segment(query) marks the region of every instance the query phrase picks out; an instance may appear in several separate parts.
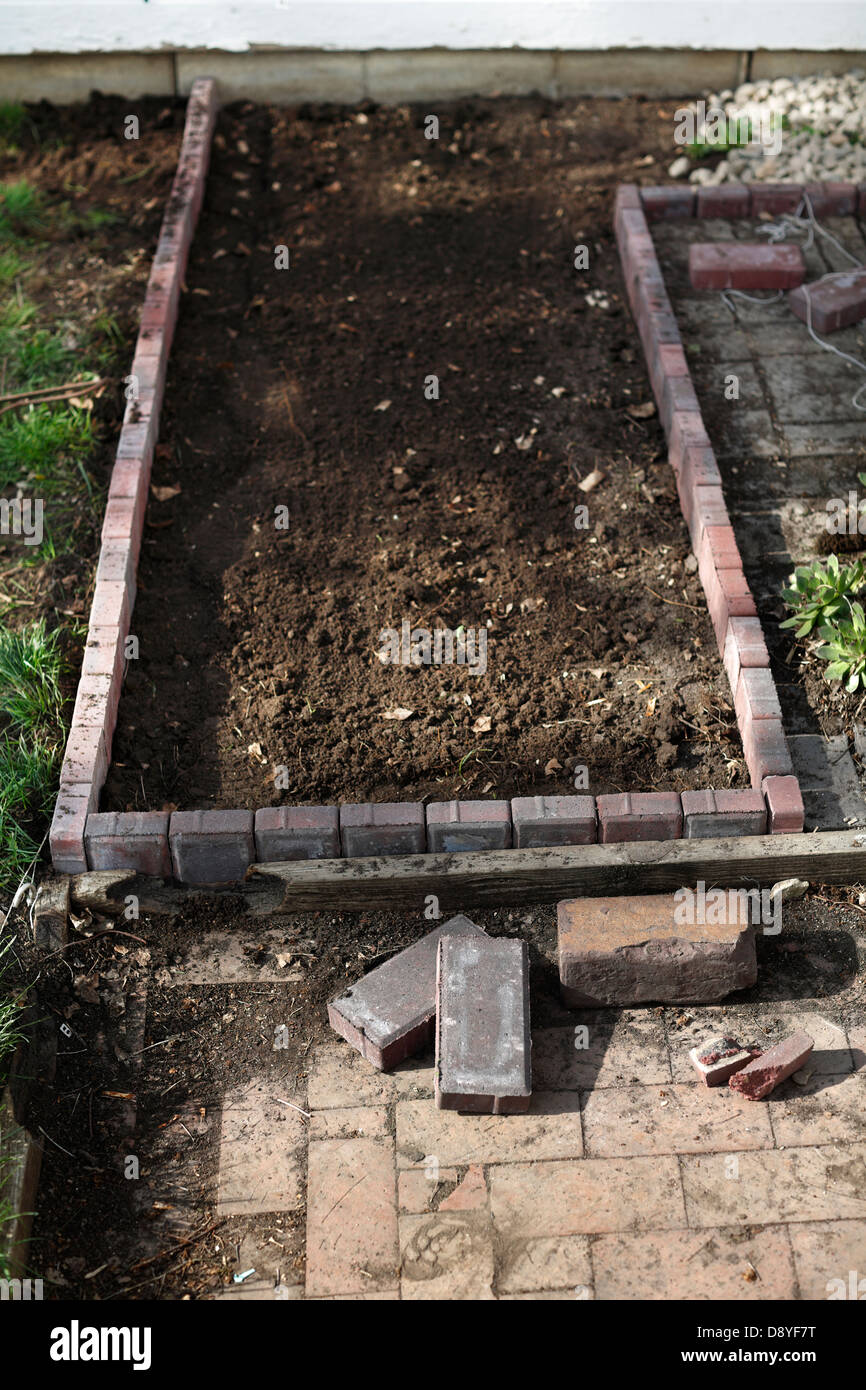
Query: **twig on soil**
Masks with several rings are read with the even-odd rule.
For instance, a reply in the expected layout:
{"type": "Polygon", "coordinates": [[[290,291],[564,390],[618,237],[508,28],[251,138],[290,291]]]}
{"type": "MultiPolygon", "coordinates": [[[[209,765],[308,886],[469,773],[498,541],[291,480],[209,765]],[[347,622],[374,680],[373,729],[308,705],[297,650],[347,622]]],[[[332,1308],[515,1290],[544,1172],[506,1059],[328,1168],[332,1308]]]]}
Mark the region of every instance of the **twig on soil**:
{"type": "Polygon", "coordinates": [[[275,1102],[282,1105],[287,1106],[296,1110],[308,1119],[311,1118],[310,1112],[305,1111],[299,1106],[291,1102],[278,1098],[274,1098],[275,1102]]]}
{"type": "Polygon", "coordinates": [[[197,1234],[182,1240],[176,1250],[163,1250],[141,1260],[130,1266],[130,1273],[135,1272],[146,1267],[159,1259],[176,1255],[181,1251],[203,1239],[226,1223],[224,1219],[213,1223],[197,1234]]]}
{"type": "Polygon", "coordinates": [[[0,415],[8,411],[34,404],[42,404],[63,401],[72,396],[90,395],[110,384],[113,378],[99,378],[95,380],[80,382],[70,382],[59,386],[42,388],[0,396],[0,415]]]}
{"type": "Polygon", "coordinates": [[[669,599],[649,588],[648,591],[664,603],[674,606],[684,607],[695,613],[701,612],[700,609],[694,605],[669,599]]]}

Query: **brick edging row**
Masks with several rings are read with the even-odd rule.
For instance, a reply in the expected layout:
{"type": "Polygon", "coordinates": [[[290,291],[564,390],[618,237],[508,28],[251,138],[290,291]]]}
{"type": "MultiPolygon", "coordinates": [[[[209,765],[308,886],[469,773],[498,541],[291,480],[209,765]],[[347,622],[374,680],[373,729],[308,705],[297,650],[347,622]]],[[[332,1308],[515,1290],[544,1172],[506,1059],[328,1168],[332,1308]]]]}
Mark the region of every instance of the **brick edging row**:
{"type": "Polygon", "coordinates": [[[298,860],[484,851],[605,843],[761,835],[802,830],[802,815],[796,778],[770,777],[763,790],[737,789],[600,795],[532,796],[502,801],[403,802],[265,808],[258,811],[240,810],[90,813],[85,830],[86,861],[89,869],[124,869],[188,884],[232,883],[242,879],[252,864],[298,860]]]}
{"type": "Polygon", "coordinates": [[[96,809],[109,764],[126,659],[126,643],[136,591],[136,574],[168,360],[187,259],[204,194],[206,174],[218,106],[216,83],[210,78],[194,82],[188,103],[180,154],[146,290],[131,373],[133,397],[127,405],[112,473],[101,537],[101,549],[78,690],[60,776],[60,788],[49,837],[53,866],[60,872],[81,872],[87,868],[84,841],[87,816],[96,809]]]}
{"type": "Polygon", "coordinates": [[[642,187],[620,184],[615,199],[614,223],[628,298],[639,331],[681,501],[719,649],[730,684],[751,785],[765,792],[772,820],[783,820],[793,829],[803,829],[803,803],[783,728],[781,710],[756,605],[748,585],[722,490],[722,480],[689,372],[677,322],[668,297],[648,221],[690,217],[736,218],[795,211],[805,191],[810,194],[816,215],[847,215],[866,208],[866,185],[830,184],[733,185],[698,190],[676,186],[642,187]]]}

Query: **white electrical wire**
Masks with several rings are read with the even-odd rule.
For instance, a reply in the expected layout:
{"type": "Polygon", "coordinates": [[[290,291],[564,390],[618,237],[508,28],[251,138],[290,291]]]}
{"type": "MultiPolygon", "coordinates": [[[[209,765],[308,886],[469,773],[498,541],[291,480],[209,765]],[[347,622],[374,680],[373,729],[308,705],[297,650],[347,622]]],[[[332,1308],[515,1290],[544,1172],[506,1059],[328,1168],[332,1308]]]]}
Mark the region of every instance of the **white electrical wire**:
{"type": "MultiPolygon", "coordinates": [[[[758,228],[758,232],[767,235],[773,245],[788,236],[806,233],[801,249],[808,250],[815,244],[816,233],[828,240],[854,267],[863,268],[863,264],[838,241],[816,218],[809,195],[804,192],[794,214],[783,214],[774,222],[758,228]],[[806,216],[800,215],[805,210],[806,216]]],[[[806,327],[812,339],[823,349],[828,350],[862,371],[866,372],[866,362],[842,350],[817,335],[812,324],[811,290],[817,285],[851,273],[847,271],[829,272],[810,285],[802,285],[806,304],[806,327]]],[[[772,298],[764,299],[735,290],[721,291],[721,298],[732,313],[736,309],[729,298],[733,296],[757,304],[768,304],[776,302],[784,295],[780,290],[772,298]]],[[[866,390],[866,381],[857,390],[852,398],[852,404],[857,410],[866,412],[866,402],[861,402],[860,398],[866,390]]]]}

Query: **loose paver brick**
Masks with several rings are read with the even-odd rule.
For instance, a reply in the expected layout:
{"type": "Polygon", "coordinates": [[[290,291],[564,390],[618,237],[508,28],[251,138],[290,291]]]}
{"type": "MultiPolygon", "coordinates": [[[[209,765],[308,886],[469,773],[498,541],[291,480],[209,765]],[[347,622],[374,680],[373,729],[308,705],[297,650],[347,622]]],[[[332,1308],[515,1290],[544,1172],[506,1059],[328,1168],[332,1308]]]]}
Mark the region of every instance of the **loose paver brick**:
{"type": "Polygon", "coordinates": [[[339,858],[341,854],[338,806],[269,807],[258,810],[255,816],[255,833],[256,857],[259,862],[276,862],[300,859],[339,858]]]}
{"type": "Polygon", "coordinates": [[[531,1096],[531,1054],[528,950],[524,941],[444,934],[438,944],[435,1083],[436,1101],[438,1108],[496,1114],[516,1113],[528,1109],[531,1096]]]}
{"type": "Polygon", "coordinates": [[[485,933],[465,916],[458,915],[426,935],[421,940],[377,967],[327,1006],[330,1025],[373,1065],[386,1071],[423,1048],[432,1040],[435,1031],[437,950],[441,939],[448,936],[487,938],[485,933]]]}
{"type": "Polygon", "coordinates": [[[728,1084],[732,1090],[752,1101],[760,1100],[772,1092],[778,1084],[803,1067],[814,1047],[814,1039],[804,1032],[796,1032],[756,1058],[746,1067],[730,1077],[728,1084]]]}
{"type": "Polygon", "coordinates": [[[168,840],[169,812],[93,813],[88,817],[85,834],[85,842],[89,866],[92,870],[127,868],[146,875],[164,878],[172,878],[172,864],[168,840]]]}
{"type": "Polygon", "coordinates": [[[702,1087],[688,1084],[658,1088],[632,1085],[591,1091],[584,1096],[582,1113],[586,1151],[590,1157],[615,1158],[655,1154],[680,1154],[700,1152],[730,1152],[748,1149],[772,1149],[773,1133],[767,1108],[750,1106],[742,1097],[733,1098],[729,1091],[718,1091],[711,1098],[702,1087]]]}
{"type": "Polygon", "coordinates": [[[597,801],[600,843],[629,842],[644,840],[664,840],[680,838],[682,834],[683,816],[680,798],[676,793],[623,793],[598,796],[597,801]]]}
{"type": "Polygon", "coordinates": [[[491,1166],[488,1174],[493,1222],[499,1236],[509,1242],[515,1239],[548,1238],[616,1231],[648,1229],[657,1231],[685,1227],[686,1221],[676,1157],[667,1154],[625,1159],[584,1159],[578,1162],[509,1164],[491,1166]]]}
{"type": "Polygon", "coordinates": [[[370,803],[364,804],[347,804],[340,807],[340,835],[344,854],[351,857],[404,854],[423,854],[426,849],[426,832],[424,806],[420,803],[370,803]]]}
{"type": "Polygon", "coordinates": [[[594,1239],[592,1251],[596,1298],[606,1300],[716,1301],[720,1299],[742,1301],[785,1300],[796,1298],[796,1282],[786,1229],[778,1226],[747,1230],[735,1226],[715,1230],[604,1234],[594,1239]]]}
{"type": "Polygon", "coordinates": [[[429,803],[426,808],[427,847],[430,853],[510,849],[512,842],[512,826],[509,802],[452,800],[448,802],[429,803]]]}
{"type": "Polygon", "coordinates": [[[810,322],[815,331],[820,334],[832,333],[866,318],[866,269],[852,269],[800,287],[789,295],[789,304],[795,314],[806,323],[810,322]]]}
{"type": "Polygon", "coordinates": [[[753,928],[738,921],[720,924],[683,922],[684,909],[674,894],[647,897],[576,899],[558,904],[558,947],[561,994],[566,1007],[589,1007],[657,1002],[709,1002],[753,984],[758,976],[753,928]]]}
{"type": "Polygon", "coordinates": [[[799,783],[795,775],[786,776],[769,776],[763,779],[762,786],[768,809],[768,828],[771,833],[800,833],[804,828],[804,806],[799,783]]]}
{"type": "Polygon", "coordinates": [[[243,879],[248,868],[255,858],[254,813],[240,810],[172,812],[169,829],[169,838],[175,877],[185,884],[236,882],[243,879]]]}
{"type": "Polygon", "coordinates": [[[597,838],[597,823],[595,799],[590,796],[539,796],[512,798],[511,807],[515,847],[522,848],[594,843],[597,838]]]}
{"type": "Polygon", "coordinates": [[[801,248],[797,245],[736,242],[691,244],[688,257],[689,274],[692,286],[700,290],[778,290],[793,289],[802,284],[806,274],[806,265],[801,248]]]}
{"type": "Polygon", "coordinates": [[[767,832],[767,813],[763,794],[758,790],[723,789],[685,792],[681,796],[684,818],[684,838],[713,838],[732,835],[760,835],[767,832]]]}
{"type": "Polygon", "coordinates": [[[393,1140],[358,1138],[310,1141],[308,1156],[306,1262],[306,1297],[326,1297],[387,1292],[398,1286],[399,1249],[393,1140]]]}

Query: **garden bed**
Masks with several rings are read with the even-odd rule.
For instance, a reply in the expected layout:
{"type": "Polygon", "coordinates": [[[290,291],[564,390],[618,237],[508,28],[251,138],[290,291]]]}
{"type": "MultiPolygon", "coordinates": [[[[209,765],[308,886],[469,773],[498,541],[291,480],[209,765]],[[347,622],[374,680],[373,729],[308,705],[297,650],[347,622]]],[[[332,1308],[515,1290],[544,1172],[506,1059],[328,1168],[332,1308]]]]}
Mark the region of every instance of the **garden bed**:
{"type": "Polygon", "coordinates": [[[141,658],[129,666],[102,806],[112,811],[573,792],[575,767],[584,767],[591,792],[747,786],[732,707],[668,465],[627,306],[623,300],[610,214],[613,186],[634,170],[635,140],[651,141],[658,115],[641,102],[564,104],[502,101],[441,107],[439,141],[426,141],[422,111],[232,108],[220,115],[205,206],[193,246],[169,372],[141,556],[134,620],[141,658]],[[383,665],[378,658],[381,630],[415,628],[486,631],[487,673],[452,667],[383,665]],[[573,269],[574,245],[589,247],[590,271],[573,269]],[[275,246],[290,250],[290,270],[274,269],[275,246]],[[605,478],[587,494],[577,484],[595,469],[605,478]],[[439,376],[440,399],[424,399],[428,375],[439,376]],[[575,506],[588,506],[588,526],[575,530],[575,506]],[[273,525],[279,506],[290,509],[287,531],[273,525]]]}

